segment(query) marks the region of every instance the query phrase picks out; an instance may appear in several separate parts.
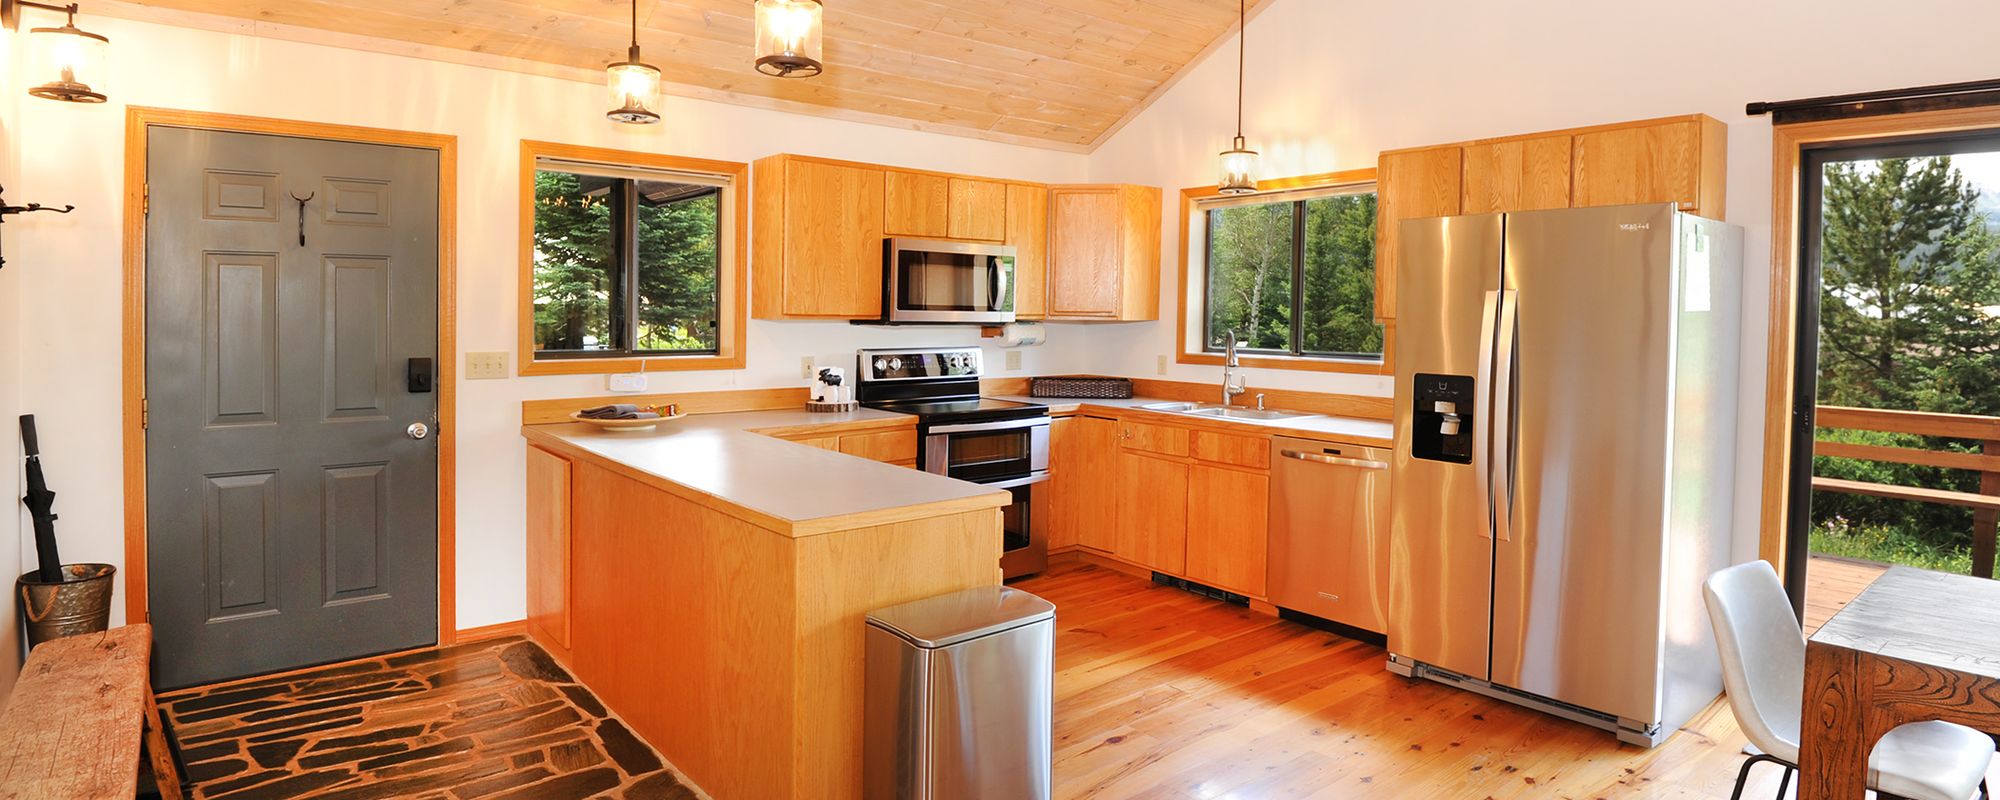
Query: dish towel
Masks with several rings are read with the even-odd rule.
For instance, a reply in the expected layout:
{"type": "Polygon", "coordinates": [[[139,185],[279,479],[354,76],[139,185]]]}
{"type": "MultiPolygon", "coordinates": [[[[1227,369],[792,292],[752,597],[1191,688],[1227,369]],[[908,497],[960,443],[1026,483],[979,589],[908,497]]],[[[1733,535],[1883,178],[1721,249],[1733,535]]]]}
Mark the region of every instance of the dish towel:
{"type": "Polygon", "coordinates": [[[587,419],[616,420],[656,419],[660,416],[657,412],[650,410],[642,410],[640,406],[632,404],[613,404],[592,408],[584,409],[579,412],[580,416],[587,419]]]}

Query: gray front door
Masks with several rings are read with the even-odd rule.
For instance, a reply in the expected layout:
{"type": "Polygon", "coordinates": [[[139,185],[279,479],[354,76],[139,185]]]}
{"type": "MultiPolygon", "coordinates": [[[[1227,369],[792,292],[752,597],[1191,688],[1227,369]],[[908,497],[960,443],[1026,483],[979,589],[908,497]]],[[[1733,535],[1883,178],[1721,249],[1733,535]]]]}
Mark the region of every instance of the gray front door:
{"type": "Polygon", "coordinates": [[[435,150],[154,126],[147,131],[146,337],[148,601],[158,652],[156,685],[178,687],[436,643],[437,637],[437,455],[435,435],[414,438],[412,423],[435,427],[436,388],[411,381],[437,358],[438,156],[435,150]]]}

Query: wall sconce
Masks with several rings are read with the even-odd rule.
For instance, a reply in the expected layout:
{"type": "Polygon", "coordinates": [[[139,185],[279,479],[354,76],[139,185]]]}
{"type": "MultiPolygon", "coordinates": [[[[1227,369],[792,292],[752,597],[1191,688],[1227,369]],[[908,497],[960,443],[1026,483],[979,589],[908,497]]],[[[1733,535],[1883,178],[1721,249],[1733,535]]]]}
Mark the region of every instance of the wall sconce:
{"type": "Polygon", "coordinates": [[[755,67],[759,72],[776,77],[801,78],[821,74],[823,5],[819,0],[756,0],[754,6],[755,28],[755,67]]]}
{"type": "Polygon", "coordinates": [[[22,10],[30,8],[65,14],[67,19],[62,27],[38,27],[29,29],[28,44],[30,80],[47,75],[48,81],[28,88],[29,94],[36,97],[66,102],[101,103],[106,102],[105,87],[107,37],[79,29],[73,23],[79,7],[75,4],[59,5],[22,0],[0,0],[0,25],[9,30],[19,30],[22,10]]]}

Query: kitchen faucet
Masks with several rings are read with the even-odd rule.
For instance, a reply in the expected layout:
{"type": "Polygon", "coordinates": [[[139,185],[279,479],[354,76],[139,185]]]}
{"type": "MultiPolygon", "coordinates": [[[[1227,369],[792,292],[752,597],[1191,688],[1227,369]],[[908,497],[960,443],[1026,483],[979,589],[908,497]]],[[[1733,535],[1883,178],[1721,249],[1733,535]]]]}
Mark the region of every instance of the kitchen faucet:
{"type": "Polygon", "coordinates": [[[1228,406],[1234,396],[1244,393],[1246,389],[1242,382],[1242,378],[1236,371],[1240,366],[1237,351],[1239,342],[1234,328],[1226,330],[1227,340],[1222,381],[1222,406],[1228,406]]]}

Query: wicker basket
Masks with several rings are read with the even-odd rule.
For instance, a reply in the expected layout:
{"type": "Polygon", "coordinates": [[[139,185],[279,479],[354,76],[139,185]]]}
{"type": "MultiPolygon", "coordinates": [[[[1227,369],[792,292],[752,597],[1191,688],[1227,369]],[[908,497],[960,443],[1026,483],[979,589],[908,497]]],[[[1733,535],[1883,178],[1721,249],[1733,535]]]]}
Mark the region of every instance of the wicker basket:
{"type": "Polygon", "coordinates": [[[1133,397],[1133,385],[1129,379],[1085,376],[1049,376],[1031,378],[1030,393],[1031,397],[1089,399],[1128,399],[1133,397]]]}

